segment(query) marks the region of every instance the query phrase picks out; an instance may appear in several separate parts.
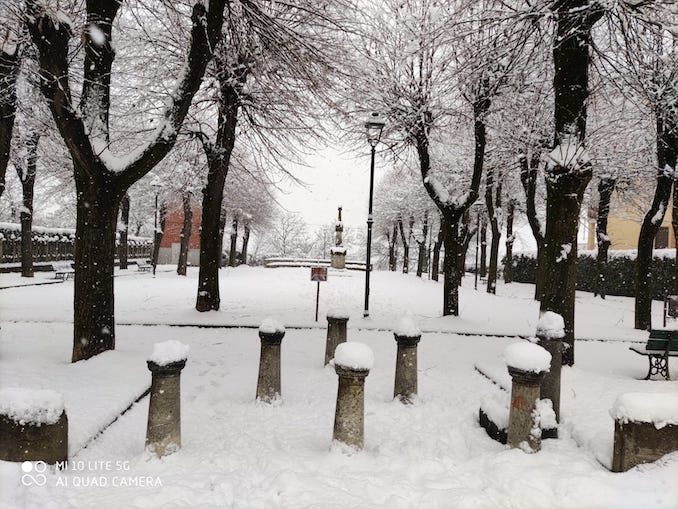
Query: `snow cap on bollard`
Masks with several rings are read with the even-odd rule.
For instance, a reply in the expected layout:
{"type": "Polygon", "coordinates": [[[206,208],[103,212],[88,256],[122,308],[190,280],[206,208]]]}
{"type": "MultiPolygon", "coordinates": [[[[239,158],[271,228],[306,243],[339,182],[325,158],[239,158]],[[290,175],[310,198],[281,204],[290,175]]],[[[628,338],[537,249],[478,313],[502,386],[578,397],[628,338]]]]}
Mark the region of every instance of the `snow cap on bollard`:
{"type": "Polygon", "coordinates": [[[396,336],[411,337],[420,337],[422,333],[415,323],[411,316],[405,316],[399,321],[394,333],[396,336]]]}
{"type": "Polygon", "coordinates": [[[564,326],[564,320],[561,315],[551,311],[540,312],[539,321],[537,327],[536,335],[541,339],[562,339],[565,335],[564,326]]]}
{"type": "Polygon", "coordinates": [[[170,340],[162,342],[155,343],[151,354],[147,360],[159,366],[165,366],[187,360],[190,349],[189,346],[175,340],[170,340]]]}
{"type": "Polygon", "coordinates": [[[340,343],[336,348],[334,355],[334,360],[335,366],[339,366],[348,369],[360,371],[367,371],[371,370],[374,364],[374,355],[371,349],[365,344],[354,342],[340,343]]]}
{"type": "Polygon", "coordinates": [[[513,368],[525,372],[539,373],[548,372],[550,368],[551,356],[545,349],[538,345],[525,341],[509,344],[504,351],[503,357],[509,368],[513,368]]]}
{"type": "Polygon", "coordinates": [[[327,319],[344,320],[349,320],[349,312],[346,308],[339,306],[333,306],[327,311],[326,315],[327,319]]]}
{"type": "Polygon", "coordinates": [[[259,328],[259,333],[268,334],[285,333],[285,328],[283,324],[274,318],[270,317],[266,317],[262,322],[259,328]]]}

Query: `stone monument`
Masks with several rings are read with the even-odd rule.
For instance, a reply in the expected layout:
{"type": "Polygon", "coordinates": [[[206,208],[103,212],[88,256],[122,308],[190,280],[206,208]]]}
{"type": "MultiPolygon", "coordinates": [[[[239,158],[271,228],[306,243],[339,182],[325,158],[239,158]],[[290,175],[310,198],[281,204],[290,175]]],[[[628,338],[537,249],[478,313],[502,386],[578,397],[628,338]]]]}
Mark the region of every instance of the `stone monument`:
{"type": "Polygon", "coordinates": [[[343,245],[343,234],[342,211],[342,207],[338,206],[338,220],[335,226],[335,246],[331,248],[331,267],[335,269],[344,269],[346,260],[346,249],[343,245]]]}

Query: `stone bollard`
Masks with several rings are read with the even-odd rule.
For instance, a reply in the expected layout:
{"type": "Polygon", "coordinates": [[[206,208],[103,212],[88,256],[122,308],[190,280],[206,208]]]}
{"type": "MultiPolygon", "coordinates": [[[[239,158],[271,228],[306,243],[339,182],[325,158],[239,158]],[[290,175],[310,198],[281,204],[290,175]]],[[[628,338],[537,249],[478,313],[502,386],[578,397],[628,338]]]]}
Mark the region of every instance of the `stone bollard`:
{"type": "Polygon", "coordinates": [[[281,396],[281,342],[285,334],[285,327],[275,320],[268,318],[263,321],[259,329],[259,336],[261,340],[261,349],[256,398],[258,400],[269,403],[279,399],[281,396]]]}
{"type": "Polygon", "coordinates": [[[36,390],[21,388],[5,388],[0,393],[0,460],[13,462],[42,461],[48,464],[56,464],[67,461],[68,449],[68,421],[62,396],[51,390],[36,390]]]}
{"type": "Polygon", "coordinates": [[[508,443],[512,448],[520,448],[526,452],[538,452],[541,447],[541,432],[537,410],[537,405],[540,393],[540,383],[550,363],[550,355],[540,346],[525,341],[525,342],[511,344],[505,350],[504,355],[512,381],[512,387],[509,414],[508,443]]]}
{"type": "Polygon", "coordinates": [[[153,352],[147,361],[147,365],[152,374],[146,441],[147,450],[159,457],[171,454],[181,448],[180,379],[181,372],[186,364],[189,347],[177,341],[172,340],[155,344],[153,352]]]}
{"type": "Polygon", "coordinates": [[[394,398],[399,398],[403,403],[410,404],[416,396],[418,387],[417,378],[417,367],[418,363],[417,346],[421,338],[421,332],[414,324],[411,319],[405,318],[400,323],[396,331],[394,331],[394,336],[397,343],[397,350],[394,392],[394,398]]]}
{"type": "Polygon", "coordinates": [[[327,313],[327,318],[328,324],[324,365],[329,364],[330,360],[334,358],[334,353],[337,346],[338,345],[347,341],[347,323],[349,319],[349,315],[345,310],[337,308],[332,308],[327,313]]]}
{"type": "Polygon", "coordinates": [[[364,383],[374,362],[374,357],[370,348],[360,343],[342,343],[336,347],[334,362],[335,370],[338,376],[338,388],[333,435],[333,440],[340,442],[356,449],[362,449],[364,445],[364,383]]]}
{"type": "MultiPolygon", "coordinates": [[[[560,423],[560,404],[561,382],[562,358],[563,353],[564,321],[561,315],[548,311],[541,314],[537,329],[538,344],[551,354],[550,368],[541,381],[540,394],[540,399],[549,399],[552,403],[557,423],[560,423]]],[[[556,428],[544,430],[543,438],[558,438],[558,429],[556,428]]]]}

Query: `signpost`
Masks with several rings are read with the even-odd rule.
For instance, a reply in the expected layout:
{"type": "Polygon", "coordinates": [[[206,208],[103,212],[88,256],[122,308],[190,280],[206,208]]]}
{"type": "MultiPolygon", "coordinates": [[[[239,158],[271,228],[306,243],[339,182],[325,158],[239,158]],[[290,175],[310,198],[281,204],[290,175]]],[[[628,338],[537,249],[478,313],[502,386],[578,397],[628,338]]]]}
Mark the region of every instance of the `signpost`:
{"type": "Polygon", "coordinates": [[[319,267],[311,267],[311,281],[317,282],[316,302],[315,311],[315,321],[318,322],[319,297],[320,287],[320,282],[327,282],[327,267],[317,266],[319,267]]]}

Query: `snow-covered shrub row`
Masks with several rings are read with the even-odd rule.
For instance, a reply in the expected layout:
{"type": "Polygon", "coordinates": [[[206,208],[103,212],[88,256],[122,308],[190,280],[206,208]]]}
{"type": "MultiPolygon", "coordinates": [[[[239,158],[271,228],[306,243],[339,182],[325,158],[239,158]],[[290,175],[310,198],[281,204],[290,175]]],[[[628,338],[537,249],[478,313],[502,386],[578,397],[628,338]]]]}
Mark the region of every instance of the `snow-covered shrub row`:
{"type": "MultiPolygon", "coordinates": [[[[611,251],[605,276],[605,293],[609,295],[626,296],[635,297],[635,270],[636,250],[625,250],[623,251],[611,251]]],[[[671,249],[655,250],[652,266],[652,298],[662,300],[666,294],[671,294],[671,282],[674,274],[675,250],[671,249]]],[[[595,252],[579,252],[577,267],[577,290],[591,292],[595,290],[595,282],[598,277],[595,252]]],[[[513,278],[514,282],[534,283],[536,279],[537,268],[536,253],[531,252],[513,255],[513,278]]]]}

